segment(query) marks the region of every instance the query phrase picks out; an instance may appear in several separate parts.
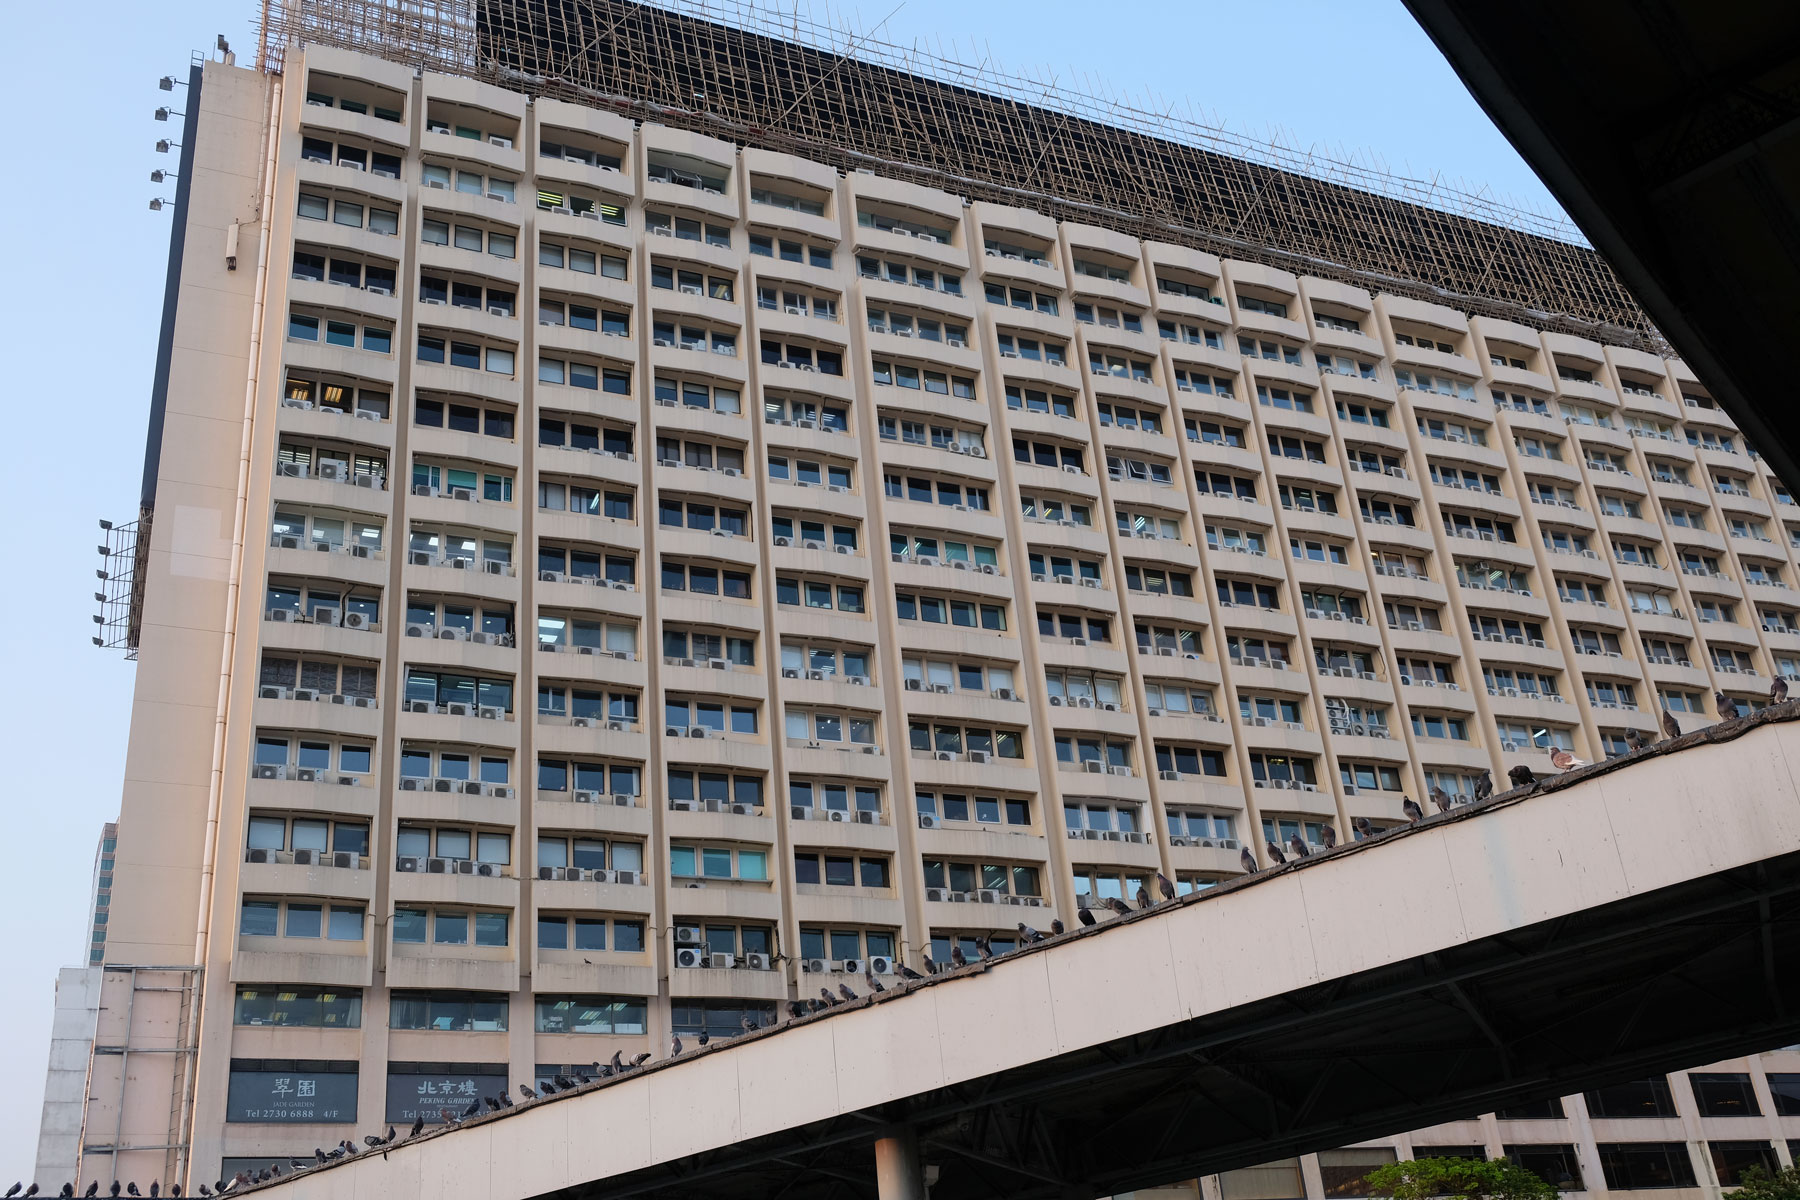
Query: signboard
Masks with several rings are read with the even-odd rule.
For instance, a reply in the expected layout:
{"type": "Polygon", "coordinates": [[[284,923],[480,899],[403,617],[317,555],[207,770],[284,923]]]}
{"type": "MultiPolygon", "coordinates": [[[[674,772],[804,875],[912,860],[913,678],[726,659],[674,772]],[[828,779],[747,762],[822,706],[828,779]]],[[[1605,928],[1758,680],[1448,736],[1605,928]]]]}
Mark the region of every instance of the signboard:
{"type": "Polygon", "coordinates": [[[496,1066],[492,1073],[474,1073],[465,1065],[438,1071],[419,1071],[403,1073],[390,1073],[387,1080],[385,1120],[398,1124],[408,1124],[422,1116],[427,1124],[442,1123],[441,1110],[446,1109],[459,1114],[481,1096],[495,1096],[508,1090],[505,1068],[496,1066]]]}
{"type": "Polygon", "coordinates": [[[351,1123],[356,1121],[358,1074],[306,1070],[233,1070],[229,1077],[227,1122],[240,1123],[351,1123]]]}

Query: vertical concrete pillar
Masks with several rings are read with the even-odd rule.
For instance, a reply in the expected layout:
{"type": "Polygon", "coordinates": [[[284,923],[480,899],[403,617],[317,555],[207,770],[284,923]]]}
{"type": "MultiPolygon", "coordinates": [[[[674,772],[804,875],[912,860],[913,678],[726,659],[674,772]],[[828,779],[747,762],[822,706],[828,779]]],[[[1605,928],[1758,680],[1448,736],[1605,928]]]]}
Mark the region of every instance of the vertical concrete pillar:
{"type": "Polygon", "coordinates": [[[890,1126],[875,1141],[876,1176],[879,1200],[926,1200],[924,1176],[919,1162],[917,1142],[911,1128],[890,1126]]]}

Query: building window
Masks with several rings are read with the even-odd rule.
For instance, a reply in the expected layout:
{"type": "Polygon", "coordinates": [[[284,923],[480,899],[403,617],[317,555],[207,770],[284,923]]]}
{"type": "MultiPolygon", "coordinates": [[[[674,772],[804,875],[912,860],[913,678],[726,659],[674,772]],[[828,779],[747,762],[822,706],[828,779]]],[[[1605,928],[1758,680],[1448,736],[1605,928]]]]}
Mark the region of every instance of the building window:
{"type": "Polygon", "coordinates": [[[1608,1190],[1640,1190],[1697,1186],[1686,1143],[1680,1142],[1650,1142],[1646,1143],[1600,1143],[1597,1147],[1608,1190]]]}
{"type": "Polygon", "coordinates": [[[1601,1118],[1650,1118],[1673,1117],[1678,1116],[1666,1077],[1657,1077],[1624,1083],[1585,1093],[1586,1103],[1590,1116],[1601,1118]]]}
{"type": "MultiPolygon", "coordinates": [[[[1517,1165],[1532,1172],[1560,1191],[1580,1191],[1586,1189],[1575,1147],[1571,1144],[1521,1144],[1504,1146],[1506,1157],[1517,1165]]],[[[1559,1100],[1556,1116],[1562,1116],[1559,1100]]]]}
{"type": "Polygon", "coordinates": [[[1779,1167],[1773,1147],[1766,1141],[1712,1141],[1707,1143],[1710,1156],[1720,1186],[1726,1188],[1739,1186],[1747,1182],[1745,1172],[1754,1169],[1760,1170],[1765,1176],[1772,1177],[1778,1173],[1779,1167]]]}
{"type": "Polygon", "coordinates": [[[539,995],[536,999],[536,1032],[544,1033],[606,1034],[620,1036],[642,1036],[647,1030],[647,1002],[641,998],[568,995],[539,995]]]}
{"type": "Polygon", "coordinates": [[[234,1020],[237,1025],[324,1028],[359,1028],[361,1019],[362,997],[360,990],[294,986],[258,986],[240,987],[237,992],[234,1020]]]}
{"type": "Polygon", "coordinates": [[[416,991],[396,990],[391,994],[389,1028],[403,1030],[452,1031],[506,1031],[508,1027],[508,998],[504,994],[449,991],[416,991]]]}
{"type": "Polygon", "coordinates": [[[1325,1197],[1363,1197],[1372,1194],[1372,1188],[1365,1178],[1373,1170],[1397,1161],[1396,1151],[1388,1147],[1369,1147],[1321,1150],[1318,1155],[1323,1193],[1325,1197]]]}
{"type": "Polygon", "coordinates": [[[1700,1114],[1704,1117],[1757,1117],[1762,1115],[1749,1075],[1745,1073],[1693,1073],[1688,1076],[1700,1114]]]}

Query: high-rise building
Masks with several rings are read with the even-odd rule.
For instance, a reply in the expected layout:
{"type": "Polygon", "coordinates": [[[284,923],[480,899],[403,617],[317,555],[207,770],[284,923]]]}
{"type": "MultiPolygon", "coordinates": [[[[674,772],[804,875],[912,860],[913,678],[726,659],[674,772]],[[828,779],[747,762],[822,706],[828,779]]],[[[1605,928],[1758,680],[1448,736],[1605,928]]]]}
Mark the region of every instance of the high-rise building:
{"type": "MultiPolygon", "coordinates": [[[[139,661],[81,1176],[198,1180],[444,1110],[551,1071],[775,1018],[788,998],[1038,927],[1158,884],[1201,890],[1296,842],[1316,846],[1405,820],[1404,797],[1458,804],[1517,765],[1547,772],[1553,748],[1601,759],[1670,713],[1688,728],[1714,719],[1714,692],[1755,705],[1776,676],[1800,677],[1799,508],[1589,250],[1484,210],[1484,220],[1183,145],[1079,111],[1046,138],[1033,109],[885,67],[835,66],[789,97],[822,53],[611,0],[554,12],[619,10],[610,47],[545,24],[553,8],[489,0],[478,26],[389,27],[379,1],[333,0],[319,29],[273,19],[260,70],[213,61],[191,75],[128,637],[139,661]],[[736,39],[737,55],[695,55],[706,39],[736,39]],[[868,93],[828,122],[851,82],[868,93]]],[[[1601,1147],[1612,1112],[1576,1103],[1569,1126],[1470,1124],[1465,1144],[1601,1147]]],[[[1348,1193],[1329,1162],[1215,1180],[1227,1200],[1348,1193]]],[[[1793,1110],[1800,1059],[1734,1068],[1768,1122],[1793,1110]]],[[[1791,1121],[1764,1131],[1763,1148],[1786,1162],[1791,1121]]]]}
{"type": "Polygon", "coordinates": [[[115,856],[117,847],[118,825],[113,822],[106,822],[96,848],[89,908],[89,942],[86,948],[88,962],[96,966],[103,961],[107,931],[115,856]]]}

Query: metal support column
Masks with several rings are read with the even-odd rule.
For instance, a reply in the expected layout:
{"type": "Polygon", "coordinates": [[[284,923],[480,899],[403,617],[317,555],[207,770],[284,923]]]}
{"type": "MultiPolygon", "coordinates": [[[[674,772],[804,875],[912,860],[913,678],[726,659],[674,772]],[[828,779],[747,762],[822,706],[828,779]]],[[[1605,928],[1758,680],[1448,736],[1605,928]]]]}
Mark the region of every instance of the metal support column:
{"type": "Polygon", "coordinates": [[[927,1200],[924,1176],[919,1160],[917,1140],[910,1127],[893,1127],[885,1131],[875,1142],[876,1175],[879,1200],[927,1200]]]}

